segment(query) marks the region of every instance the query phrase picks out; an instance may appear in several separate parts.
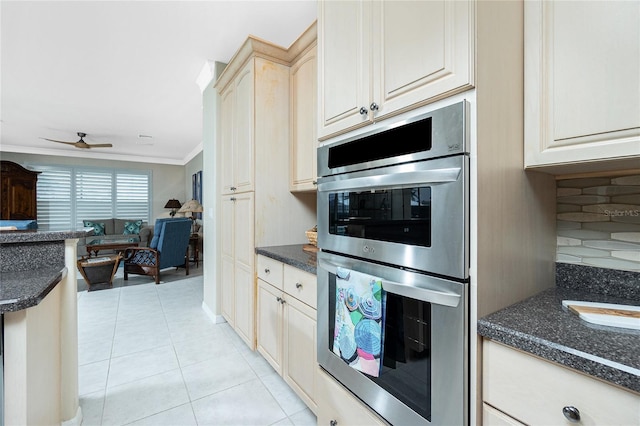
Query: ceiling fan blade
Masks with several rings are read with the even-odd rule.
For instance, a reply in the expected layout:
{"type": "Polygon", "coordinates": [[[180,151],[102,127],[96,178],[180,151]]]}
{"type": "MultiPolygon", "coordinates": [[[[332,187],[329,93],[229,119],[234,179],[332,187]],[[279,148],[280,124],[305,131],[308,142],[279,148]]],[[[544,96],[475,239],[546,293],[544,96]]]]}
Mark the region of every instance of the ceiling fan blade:
{"type": "Polygon", "coordinates": [[[74,145],[77,143],[75,142],[60,141],[46,138],[40,138],[42,139],[53,142],[66,144],[70,145],[74,145]]]}
{"type": "Polygon", "coordinates": [[[88,144],[88,147],[91,148],[109,147],[112,147],[113,145],[109,143],[105,143],[107,144],[88,144]]]}

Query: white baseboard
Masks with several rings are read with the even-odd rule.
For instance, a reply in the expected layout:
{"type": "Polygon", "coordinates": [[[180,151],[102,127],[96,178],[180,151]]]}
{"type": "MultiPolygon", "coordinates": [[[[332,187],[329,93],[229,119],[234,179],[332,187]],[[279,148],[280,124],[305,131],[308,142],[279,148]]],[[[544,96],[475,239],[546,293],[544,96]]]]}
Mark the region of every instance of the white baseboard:
{"type": "Polygon", "coordinates": [[[204,302],[202,304],[202,308],[207,315],[213,323],[217,324],[226,322],[226,321],[222,315],[217,315],[213,312],[211,310],[204,302]]]}
{"type": "Polygon", "coordinates": [[[61,426],[80,426],[82,423],[83,418],[82,411],[81,407],[79,406],[77,410],[76,414],[73,418],[61,422],[61,426]]]}

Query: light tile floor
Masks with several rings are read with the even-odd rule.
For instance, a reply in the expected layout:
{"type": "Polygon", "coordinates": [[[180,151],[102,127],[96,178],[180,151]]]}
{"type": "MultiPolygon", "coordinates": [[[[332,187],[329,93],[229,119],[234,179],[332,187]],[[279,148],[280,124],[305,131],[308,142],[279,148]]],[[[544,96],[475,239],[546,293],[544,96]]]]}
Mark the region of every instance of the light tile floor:
{"type": "Polygon", "coordinates": [[[317,419],[259,353],[251,351],[227,324],[214,324],[202,309],[203,277],[199,276],[156,285],[152,283],[90,292],[78,292],[79,382],[80,403],[83,414],[83,425],[314,425],[317,419]]]}

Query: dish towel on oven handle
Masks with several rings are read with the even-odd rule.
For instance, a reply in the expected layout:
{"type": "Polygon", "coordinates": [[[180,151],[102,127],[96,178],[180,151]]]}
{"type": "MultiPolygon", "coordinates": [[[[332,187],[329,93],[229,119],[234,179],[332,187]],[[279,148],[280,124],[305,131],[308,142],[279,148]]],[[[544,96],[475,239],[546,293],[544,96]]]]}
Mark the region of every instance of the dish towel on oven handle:
{"type": "Polygon", "coordinates": [[[336,302],[333,352],[340,357],[352,368],[374,377],[379,377],[384,344],[384,331],[386,306],[386,295],[383,290],[381,278],[342,268],[337,268],[336,275],[336,302]]]}

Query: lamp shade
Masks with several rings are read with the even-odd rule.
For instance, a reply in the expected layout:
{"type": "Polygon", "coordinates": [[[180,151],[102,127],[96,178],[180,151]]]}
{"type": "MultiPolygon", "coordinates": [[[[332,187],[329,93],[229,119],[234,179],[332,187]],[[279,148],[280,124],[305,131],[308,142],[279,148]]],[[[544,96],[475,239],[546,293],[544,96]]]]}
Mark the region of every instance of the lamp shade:
{"type": "Polygon", "coordinates": [[[190,212],[203,212],[203,207],[197,200],[193,199],[186,202],[182,206],[179,210],[179,212],[183,213],[190,212]]]}
{"type": "Polygon", "coordinates": [[[179,201],[174,198],[173,198],[166,202],[168,203],[164,205],[165,210],[166,209],[179,209],[182,205],[179,201]]]}

